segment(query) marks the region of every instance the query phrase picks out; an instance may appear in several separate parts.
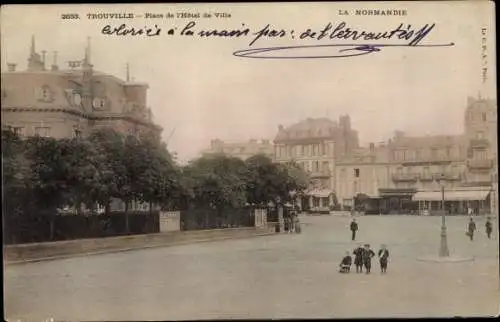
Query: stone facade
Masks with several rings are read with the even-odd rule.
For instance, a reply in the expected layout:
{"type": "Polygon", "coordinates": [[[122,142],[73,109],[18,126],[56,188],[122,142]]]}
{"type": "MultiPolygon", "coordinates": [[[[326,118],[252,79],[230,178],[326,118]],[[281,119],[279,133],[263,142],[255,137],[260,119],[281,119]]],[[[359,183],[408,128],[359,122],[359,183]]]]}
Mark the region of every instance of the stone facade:
{"type": "Polygon", "coordinates": [[[326,118],[310,118],[292,125],[286,128],[280,125],[274,142],[275,146],[275,162],[284,162],[295,161],[310,174],[311,184],[305,195],[299,198],[299,205],[304,209],[315,211],[328,211],[334,204],[335,177],[334,173],[336,160],[351,153],[354,149],[358,148],[359,141],[357,132],[351,128],[349,115],[339,117],[339,123],[326,118]]]}
{"type": "MultiPolygon", "coordinates": [[[[57,64],[57,52],[54,53],[54,60],[51,68],[46,68],[45,51],[41,55],[36,52],[34,38],[32,38],[27,70],[16,71],[16,64],[8,63],[8,71],[1,73],[1,118],[2,128],[9,127],[25,137],[37,135],[58,138],[68,138],[87,135],[95,130],[103,128],[112,128],[121,133],[136,135],[143,133],[160,140],[162,128],[153,122],[151,110],[147,106],[147,84],[133,82],[125,80],[94,70],[90,58],[90,43],[86,48],[83,60],[69,61],[69,69],[61,70],[57,64]]],[[[125,204],[115,199],[112,203],[112,210],[122,210],[125,204]]],[[[131,210],[143,210],[145,205],[133,204],[131,210]]]]}
{"type": "MultiPolygon", "coordinates": [[[[460,135],[449,135],[410,137],[400,131],[396,131],[394,137],[387,142],[378,145],[370,144],[369,148],[359,149],[337,160],[335,169],[336,185],[335,189],[340,203],[351,207],[354,195],[363,194],[375,198],[383,198],[384,190],[391,194],[391,198],[412,196],[417,191],[438,191],[445,189],[450,192],[456,190],[464,191],[465,187],[470,187],[470,191],[477,190],[491,189],[491,209],[495,209],[496,188],[494,176],[497,171],[497,142],[496,101],[469,97],[465,113],[464,132],[460,135]]],[[[475,200],[475,208],[487,208],[485,203],[475,200]]],[[[392,200],[395,208],[401,207],[401,201],[392,200]]]]}
{"type": "Polygon", "coordinates": [[[263,154],[273,159],[273,153],[274,149],[272,143],[268,140],[264,139],[260,141],[253,139],[246,142],[241,142],[229,143],[218,139],[213,139],[210,148],[202,152],[202,155],[219,154],[224,154],[244,160],[252,156],[259,154],[263,154]]]}
{"type": "Polygon", "coordinates": [[[151,110],[147,106],[147,84],[125,81],[104,73],[94,70],[90,60],[90,44],[86,47],[84,60],[69,61],[69,69],[61,70],[57,64],[57,53],[54,53],[54,62],[50,68],[46,68],[45,51],[42,56],[36,52],[34,37],[31,44],[27,70],[16,71],[16,64],[8,63],[8,71],[1,74],[2,89],[1,93],[2,113],[2,126],[8,126],[24,136],[40,135],[62,138],[89,134],[93,130],[104,127],[111,127],[123,133],[136,134],[143,132],[153,135],[159,139],[162,129],[153,123],[151,110]]]}

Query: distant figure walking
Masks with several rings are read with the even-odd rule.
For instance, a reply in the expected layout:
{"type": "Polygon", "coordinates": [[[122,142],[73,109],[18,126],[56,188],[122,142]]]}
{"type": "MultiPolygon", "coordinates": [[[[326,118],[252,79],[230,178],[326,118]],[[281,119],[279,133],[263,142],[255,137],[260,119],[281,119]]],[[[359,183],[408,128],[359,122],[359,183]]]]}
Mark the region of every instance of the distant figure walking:
{"type": "Polygon", "coordinates": [[[493,229],[490,217],[487,217],[486,224],[485,222],[485,227],[486,233],[488,238],[491,239],[491,234],[493,229]]]}
{"type": "Polygon", "coordinates": [[[380,263],[381,273],[384,274],[387,272],[388,261],[389,257],[389,252],[387,248],[386,249],[386,245],[382,244],[381,247],[382,248],[378,251],[378,255],[380,263]]]}
{"type": "Polygon", "coordinates": [[[471,217],[469,222],[468,225],[468,230],[467,232],[469,237],[471,241],[473,241],[474,235],[475,230],[476,232],[476,225],[472,217],[471,217]]]}
{"type": "Polygon", "coordinates": [[[365,245],[362,257],[363,259],[363,263],[365,267],[366,274],[370,274],[371,268],[371,261],[375,254],[372,249],[371,249],[369,244],[365,244],[365,245]]]}
{"type": "Polygon", "coordinates": [[[354,256],[354,263],[356,267],[356,272],[358,273],[362,273],[363,271],[363,254],[364,250],[361,245],[360,243],[357,248],[353,251],[354,256]]]}
{"type": "Polygon", "coordinates": [[[356,221],[356,219],[351,220],[350,229],[352,233],[352,241],[355,241],[356,237],[356,233],[358,229],[358,225],[356,221]]]}
{"type": "Polygon", "coordinates": [[[290,221],[289,217],[285,217],[284,220],[284,229],[285,233],[289,233],[290,227],[290,221]]]}
{"type": "Polygon", "coordinates": [[[352,259],[349,252],[346,252],[345,256],[342,260],[339,266],[340,268],[339,272],[342,273],[348,273],[350,272],[350,268],[352,264],[352,259]]]}
{"type": "Polygon", "coordinates": [[[301,232],[301,224],[299,219],[297,215],[295,218],[295,233],[296,233],[300,234],[301,232]]]}

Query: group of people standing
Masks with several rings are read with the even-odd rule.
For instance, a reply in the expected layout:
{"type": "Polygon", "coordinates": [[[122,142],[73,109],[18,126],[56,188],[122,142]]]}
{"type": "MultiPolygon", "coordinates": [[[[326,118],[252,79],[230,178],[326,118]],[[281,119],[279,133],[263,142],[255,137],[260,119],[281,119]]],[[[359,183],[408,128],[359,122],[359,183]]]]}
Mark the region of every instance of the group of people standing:
{"type": "MultiPolygon", "coordinates": [[[[354,260],[354,264],[356,267],[356,273],[363,273],[363,267],[366,273],[366,274],[370,274],[372,265],[372,258],[376,256],[375,252],[371,249],[369,244],[365,244],[363,248],[360,243],[357,248],[353,250],[354,260]]],[[[385,274],[387,271],[388,262],[389,258],[389,251],[386,246],[387,245],[382,244],[377,254],[379,259],[381,274],[385,274]]],[[[340,273],[349,273],[352,262],[352,258],[350,252],[346,252],[346,256],[342,260],[340,266],[340,273]]]]}
{"type": "Polygon", "coordinates": [[[284,229],[285,233],[299,233],[301,232],[301,228],[298,216],[296,215],[292,215],[284,218],[284,229]]]}

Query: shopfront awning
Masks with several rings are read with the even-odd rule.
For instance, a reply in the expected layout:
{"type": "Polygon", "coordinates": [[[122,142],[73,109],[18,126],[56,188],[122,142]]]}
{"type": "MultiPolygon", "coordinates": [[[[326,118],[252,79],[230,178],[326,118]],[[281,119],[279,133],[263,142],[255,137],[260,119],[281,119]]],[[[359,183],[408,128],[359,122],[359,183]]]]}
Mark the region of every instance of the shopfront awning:
{"type": "MultiPolygon", "coordinates": [[[[484,200],[489,196],[490,191],[484,190],[469,190],[447,191],[445,189],[444,196],[445,201],[469,201],[484,200]]],[[[442,191],[420,191],[415,194],[412,199],[414,201],[442,201],[442,191]]]]}

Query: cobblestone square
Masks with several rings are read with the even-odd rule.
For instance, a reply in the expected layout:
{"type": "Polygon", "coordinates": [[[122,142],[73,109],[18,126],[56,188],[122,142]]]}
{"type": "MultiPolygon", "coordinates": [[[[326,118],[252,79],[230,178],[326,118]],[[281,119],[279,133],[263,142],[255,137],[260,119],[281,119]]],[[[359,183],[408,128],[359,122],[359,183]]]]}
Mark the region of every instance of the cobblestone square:
{"type": "Polygon", "coordinates": [[[475,219],[479,230],[473,243],[464,235],[468,217],[448,217],[448,241],[451,254],[475,257],[472,262],[446,264],[421,262],[416,259],[420,256],[438,254],[441,218],[410,216],[366,216],[358,218],[359,230],[356,242],[350,242],[349,217],[335,216],[302,216],[303,234],[284,234],[246,239],[177,246],[11,266],[5,267],[6,316],[10,321],[59,320],[170,320],[236,318],[323,318],[489,316],[498,315],[500,298],[499,285],[497,222],[492,222],[495,229],[492,239],[487,239],[484,230],[484,218],[475,219]],[[339,274],[336,269],[345,251],[351,251],[359,242],[370,243],[375,251],[382,243],[387,244],[391,257],[387,275],[381,275],[375,259],[371,274],[339,274]]]}

